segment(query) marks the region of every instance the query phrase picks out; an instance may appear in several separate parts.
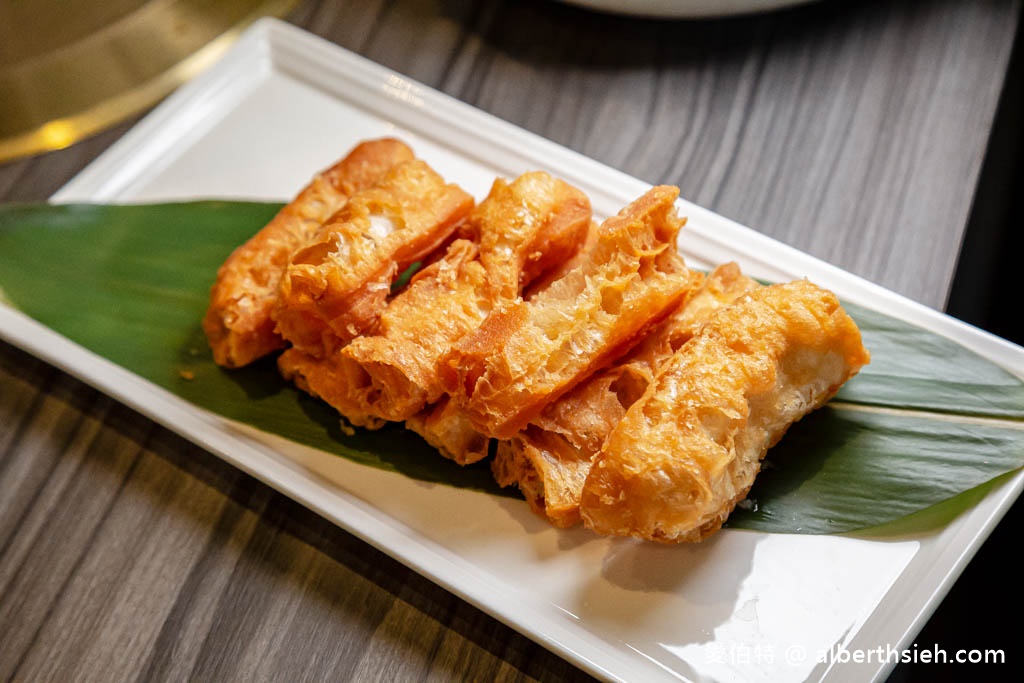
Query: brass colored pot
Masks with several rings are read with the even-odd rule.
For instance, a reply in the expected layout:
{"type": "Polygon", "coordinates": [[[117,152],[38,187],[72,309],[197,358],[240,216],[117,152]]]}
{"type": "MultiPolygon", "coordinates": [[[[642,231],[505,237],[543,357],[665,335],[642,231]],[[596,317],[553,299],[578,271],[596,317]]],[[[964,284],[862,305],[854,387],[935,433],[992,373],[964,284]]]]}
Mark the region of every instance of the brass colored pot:
{"type": "Polygon", "coordinates": [[[3,0],[0,4],[0,162],[64,147],[148,108],[217,59],[246,26],[261,16],[284,14],[295,4],[293,0],[3,0]]]}

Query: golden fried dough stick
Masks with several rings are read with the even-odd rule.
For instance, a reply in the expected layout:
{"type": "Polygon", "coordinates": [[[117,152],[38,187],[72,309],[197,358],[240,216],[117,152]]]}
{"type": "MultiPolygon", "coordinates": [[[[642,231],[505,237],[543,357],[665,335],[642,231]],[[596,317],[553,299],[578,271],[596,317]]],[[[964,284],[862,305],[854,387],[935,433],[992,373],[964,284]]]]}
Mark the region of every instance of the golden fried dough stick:
{"type": "Polygon", "coordinates": [[[429,402],[437,401],[443,393],[435,371],[436,359],[453,339],[480,323],[492,304],[485,271],[477,258],[477,245],[467,240],[458,238],[449,246],[443,258],[418,271],[405,289],[391,301],[381,315],[378,335],[359,336],[347,345],[321,358],[294,348],[285,352],[278,361],[282,373],[302,388],[322,398],[355,425],[374,427],[388,421],[401,421],[413,416],[429,402]]]}
{"type": "MultiPolygon", "coordinates": [[[[591,218],[589,200],[582,192],[542,172],[529,172],[510,183],[498,179],[487,198],[475,208],[461,233],[477,239],[480,246],[463,238],[453,243],[443,259],[417,273],[405,290],[395,296],[381,316],[376,333],[357,337],[338,352],[338,362],[354,362],[362,368],[368,381],[359,388],[365,394],[364,409],[388,420],[406,420],[440,399],[444,392],[436,369],[440,358],[456,340],[477,327],[501,300],[519,296],[520,288],[547,269],[574,255],[584,241],[591,218]]],[[[457,443],[441,451],[455,453],[454,446],[478,440],[477,436],[460,435],[457,443]]],[[[452,433],[447,420],[441,434],[424,437],[436,443],[452,433]]],[[[441,423],[423,420],[424,430],[441,423]]],[[[455,455],[461,460],[471,455],[455,455]]]]}
{"type": "Polygon", "coordinates": [[[337,361],[337,354],[324,358],[312,355],[296,348],[289,348],[278,357],[277,364],[283,378],[294,383],[300,389],[323,400],[337,410],[351,425],[377,430],[385,424],[384,420],[368,412],[363,404],[367,382],[366,376],[356,364],[337,361]]]}
{"type": "Polygon", "coordinates": [[[275,331],[271,311],[277,297],[280,280],[291,255],[314,236],[318,228],[354,194],[373,185],[392,167],[413,158],[413,152],[404,144],[392,138],[364,142],[357,146],[341,161],[318,175],[260,231],[233,252],[220,268],[210,294],[210,302],[203,324],[216,363],[228,367],[239,367],[284,346],[284,342],[275,331]]]}
{"type": "Polygon", "coordinates": [[[580,523],[579,505],[583,486],[594,456],[632,403],[640,397],[652,381],[658,366],[694,335],[698,326],[718,309],[730,304],[761,285],[742,274],[737,264],[729,263],[717,267],[676,311],[621,360],[592,376],[543,410],[527,428],[509,440],[500,442],[491,468],[500,486],[517,485],[532,509],[556,526],[567,527],[580,523]]]}
{"type": "Polygon", "coordinates": [[[360,334],[372,331],[385,307],[392,283],[397,275],[444,243],[468,216],[473,206],[473,198],[456,185],[448,184],[422,160],[412,160],[392,168],[377,185],[353,196],[319,231],[316,240],[294,253],[282,279],[278,299],[273,312],[279,333],[296,348],[313,356],[324,357],[360,334]]]}
{"type": "Polygon", "coordinates": [[[497,308],[478,329],[459,340],[443,360],[440,369],[443,385],[476,428],[491,437],[510,438],[552,401],[588,375],[625,353],[645,332],[660,322],[697,282],[698,277],[686,268],[676,248],[676,238],[683,221],[676,216],[674,202],[679,193],[677,187],[657,186],[601,225],[596,243],[579,266],[527,300],[515,300],[497,308]]]}
{"type": "Polygon", "coordinates": [[[478,325],[493,305],[494,297],[488,286],[488,275],[478,258],[477,245],[460,238],[451,244],[444,258],[416,274],[406,289],[392,300],[382,315],[378,334],[358,337],[338,353],[344,359],[358,365],[368,377],[371,393],[380,399],[373,402],[382,418],[397,421],[405,420],[440,398],[444,392],[436,371],[437,360],[453,341],[478,325]]]}
{"type": "Polygon", "coordinates": [[[585,525],[600,533],[668,542],[698,541],[717,530],[750,489],[767,449],[776,443],[792,423],[823,404],[870,359],[855,323],[843,310],[835,295],[804,280],[761,288],[734,305],[721,309],[699,328],[695,336],[661,366],[653,384],[627,412],[594,459],[581,496],[581,512],[585,525]]]}
{"type": "Polygon", "coordinates": [[[340,354],[361,364],[385,402],[396,406],[386,419],[406,419],[445,393],[437,374],[437,362],[454,342],[478,326],[501,300],[518,296],[520,287],[548,268],[572,256],[584,240],[590,220],[589,200],[581,192],[541,171],[524,174],[510,184],[498,179],[487,198],[476,207],[462,232],[478,240],[479,248],[473,242],[458,239],[443,260],[416,275],[407,289],[394,298],[382,316],[377,334],[357,337],[340,354]]]}
{"type": "MultiPolygon", "coordinates": [[[[319,358],[298,348],[287,351],[279,362],[283,373],[340,411],[353,424],[367,426],[413,418],[444,395],[437,373],[437,360],[460,336],[477,327],[501,298],[518,294],[519,281],[528,281],[532,275],[521,276],[527,264],[538,274],[537,263],[553,263],[570,256],[583,240],[590,220],[589,201],[581,192],[543,172],[526,173],[510,184],[498,180],[489,196],[474,210],[461,233],[480,239],[481,247],[465,238],[453,241],[443,257],[417,272],[408,285],[387,304],[373,334],[360,335],[338,350],[319,358]],[[510,294],[506,282],[514,288],[510,294]]],[[[466,421],[439,413],[432,419],[419,420],[424,436],[458,461],[480,456],[465,449],[481,440],[479,435],[457,431],[466,421]]]]}
{"type": "Polygon", "coordinates": [[[478,462],[488,455],[489,438],[477,431],[457,406],[445,395],[439,401],[406,420],[405,426],[420,435],[443,455],[461,465],[478,462]]]}
{"type": "Polygon", "coordinates": [[[661,333],[648,336],[630,355],[634,364],[641,360],[652,370],[656,369],[665,359],[693,337],[699,327],[720,309],[733,304],[744,295],[761,287],[757,281],[743,274],[737,263],[729,262],[716,267],[672,314],[663,326],[661,333]]]}
{"type": "Polygon", "coordinates": [[[541,275],[572,258],[584,243],[592,217],[589,198],[578,189],[544,172],[534,171],[523,174],[510,183],[500,178],[495,180],[487,197],[475,210],[469,224],[470,237],[480,245],[480,258],[499,297],[512,298],[520,295],[525,287],[541,275]]]}
{"type": "Polygon", "coordinates": [[[554,282],[560,279],[573,270],[579,267],[589,258],[589,254],[597,244],[597,238],[600,232],[600,225],[592,219],[588,227],[582,242],[574,256],[550,268],[530,281],[523,289],[521,293],[523,298],[530,299],[537,293],[547,288],[554,282]]]}
{"type": "Polygon", "coordinates": [[[567,528],[580,523],[579,499],[590,465],[592,454],[573,446],[561,435],[530,425],[511,440],[499,440],[491,471],[500,486],[517,485],[533,512],[544,517],[555,527],[567,528]]]}

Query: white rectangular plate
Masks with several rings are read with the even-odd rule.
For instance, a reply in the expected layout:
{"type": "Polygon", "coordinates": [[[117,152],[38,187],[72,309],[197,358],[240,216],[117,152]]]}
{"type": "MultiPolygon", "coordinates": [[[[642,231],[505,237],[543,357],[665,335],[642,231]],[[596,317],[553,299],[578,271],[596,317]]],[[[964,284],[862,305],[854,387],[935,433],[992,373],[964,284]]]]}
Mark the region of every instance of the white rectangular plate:
{"type": "MultiPolygon", "coordinates": [[[[1019,475],[946,527],[929,534],[883,541],[726,530],[699,546],[665,547],[550,528],[517,500],[411,480],[291,443],[207,413],[77,346],[9,308],[0,308],[0,335],[63,368],[217,454],[374,545],[593,674],[614,680],[867,680],[884,675],[891,666],[877,661],[844,665],[842,672],[817,661],[820,653],[837,644],[852,650],[905,646],[917,631],[1022,487],[1019,475]]],[[[285,24],[266,19],[251,28],[216,66],[178,91],[54,197],[54,201],[138,202],[206,197],[285,200],[362,138],[399,135],[446,177],[482,199],[494,178],[540,167],[587,191],[599,217],[613,213],[647,189],[645,184],[514,127],[285,24]]],[[[774,279],[809,277],[852,301],[878,308],[953,338],[1024,377],[1023,350],[898,296],[681,200],[681,212],[690,218],[680,246],[690,263],[701,267],[736,259],[752,275],[774,279]]]]}

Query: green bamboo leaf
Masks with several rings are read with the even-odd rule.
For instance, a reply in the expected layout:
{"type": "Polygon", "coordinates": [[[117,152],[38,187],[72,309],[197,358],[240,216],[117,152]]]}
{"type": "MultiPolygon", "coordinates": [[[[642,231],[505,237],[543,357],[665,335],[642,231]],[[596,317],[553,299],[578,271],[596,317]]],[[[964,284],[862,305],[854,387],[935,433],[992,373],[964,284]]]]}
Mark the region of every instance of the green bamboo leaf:
{"type": "Polygon", "coordinates": [[[281,204],[208,201],[149,205],[0,205],[0,287],[8,303],[68,338],[193,403],[224,416],[361,463],[406,474],[424,480],[500,493],[486,465],[464,468],[442,458],[420,438],[396,425],[372,432],[362,430],[346,433],[336,411],[282,381],[272,358],[238,370],[227,371],[214,364],[200,325],[216,270],[226,257],[275,214],[281,204]]]}
{"type": "MultiPolygon", "coordinates": [[[[425,480],[498,492],[485,465],[463,469],[439,457],[417,436],[398,427],[346,434],[335,411],[281,381],[272,359],[233,372],[214,365],[199,324],[218,264],[275,213],[280,204],[208,201],[130,206],[66,205],[0,205],[0,297],[63,335],[197,405],[268,431],[367,464],[425,480]]],[[[896,533],[908,523],[890,523],[901,518],[938,524],[973,504],[994,479],[1024,465],[1024,384],[1013,375],[948,340],[875,311],[849,305],[872,353],[872,364],[846,386],[830,406],[798,423],[771,453],[751,495],[752,508],[735,512],[729,526],[782,532],[831,533],[871,527],[869,533],[896,533]]]]}
{"type": "Polygon", "coordinates": [[[1020,467],[1024,456],[1024,424],[996,420],[886,409],[837,403],[828,405],[792,426],[782,441],[771,450],[748,498],[750,509],[739,509],[729,518],[729,526],[762,530],[804,533],[834,533],[876,526],[931,507],[988,482],[996,476],[1020,467]]]}
{"type": "Polygon", "coordinates": [[[854,403],[933,411],[943,413],[997,417],[1024,421],[1024,384],[1017,377],[953,341],[878,312],[846,302],[845,307],[861,329],[865,344],[872,353],[872,362],[840,390],[836,400],[854,403]]]}

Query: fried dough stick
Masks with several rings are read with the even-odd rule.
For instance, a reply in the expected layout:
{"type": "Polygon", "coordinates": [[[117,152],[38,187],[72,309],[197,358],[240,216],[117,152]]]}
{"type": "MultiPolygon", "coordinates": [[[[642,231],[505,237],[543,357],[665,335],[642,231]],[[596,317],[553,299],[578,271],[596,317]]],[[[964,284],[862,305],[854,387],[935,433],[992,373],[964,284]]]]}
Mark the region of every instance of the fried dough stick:
{"type": "Polygon", "coordinates": [[[306,391],[322,398],[354,425],[375,428],[387,421],[401,421],[416,414],[431,400],[437,400],[442,393],[432,362],[441,351],[437,348],[445,339],[462,334],[480,321],[491,304],[485,271],[477,258],[477,246],[469,240],[459,239],[450,245],[444,257],[420,271],[411,280],[407,288],[392,300],[381,316],[380,326],[382,334],[357,338],[323,359],[295,348],[285,351],[277,361],[282,374],[306,391]]]}
{"type": "Polygon", "coordinates": [[[394,167],[373,187],[356,194],[319,230],[317,239],[295,253],[282,279],[277,302],[273,314],[279,332],[294,348],[316,357],[325,357],[359,335],[373,331],[386,304],[393,280],[410,265],[426,256],[447,240],[468,216],[473,206],[473,198],[456,185],[448,184],[422,160],[412,160],[394,167]]]}
{"type": "Polygon", "coordinates": [[[481,261],[495,290],[497,299],[512,299],[521,295],[526,287],[576,255],[585,243],[592,218],[590,200],[582,191],[544,172],[534,171],[523,174],[510,183],[500,178],[495,180],[486,199],[476,208],[468,227],[467,236],[479,244],[481,261]]]}
{"type": "Polygon", "coordinates": [[[695,542],[718,530],[735,505],[747,495],[766,452],[794,422],[823,404],[870,359],[857,326],[841,307],[835,295],[804,280],[758,289],[736,304],[720,310],[660,368],[654,382],[617,425],[594,460],[582,491],[581,512],[585,524],[599,533],[667,542],[695,542]]]}
{"type": "Polygon", "coordinates": [[[527,286],[574,256],[585,243],[592,220],[589,198],[578,189],[541,171],[525,173],[510,183],[497,178],[488,195],[475,210],[462,233],[479,243],[479,261],[475,277],[451,277],[445,282],[413,283],[408,291],[396,298],[382,320],[382,334],[357,338],[341,352],[343,356],[359,363],[385,400],[380,403],[402,406],[400,411],[391,411],[387,419],[405,419],[408,427],[419,434],[446,456],[462,464],[478,461],[487,454],[487,438],[479,434],[445,395],[437,372],[440,359],[457,340],[478,326],[500,302],[518,297],[527,286]]]}
{"type": "Polygon", "coordinates": [[[363,142],[335,165],[319,174],[260,231],[233,252],[219,269],[210,294],[210,302],[203,324],[216,363],[228,367],[239,367],[284,346],[284,341],[275,331],[271,311],[277,298],[280,280],[292,254],[312,239],[321,225],[356,193],[373,185],[392,167],[413,158],[413,152],[404,144],[392,138],[363,142]]]}
{"type": "Polygon", "coordinates": [[[478,431],[453,401],[445,394],[439,401],[406,420],[406,427],[419,435],[444,456],[461,465],[473,464],[488,456],[491,439],[478,431]]]}
{"type": "Polygon", "coordinates": [[[438,360],[459,338],[477,327],[499,302],[518,296],[522,287],[547,268],[571,257],[583,242],[591,217],[589,201],[583,193],[543,172],[526,173],[510,184],[498,179],[486,199],[474,210],[464,232],[479,241],[479,259],[473,242],[459,239],[460,255],[448,266],[453,249],[437,268],[416,277],[407,290],[393,299],[381,320],[380,333],[356,338],[340,352],[343,357],[359,363],[390,413],[382,416],[392,420],[407,419],[445,393],[437,373],[438,360]]]}
{"type": "MultiPolygon", "coordinates": [[[[526,173],[510,184],[497,180],[489,196],[475,209],[462,233],[477,238],[481,246],[463,238],[451,243],[444,257],[416,274],[405,289],[394,297],[382,314],[377,333],[361,336],[328,357],[319,360],[292,348],[278,362],[286,376],[298,379],[303,387],[325,399],[356,425],[371,426],[383,420],[399,421],[409,419],[442,397],[443,391],[437,375],[437,361],[456,339],[478,326],[500,299],[517,295],[519,287],[545,271],[537,263],[555,264],[570,256],[583,243],[591,217],[589,201],[583,193],[543,172],[526,173]]],[[[479,443],[479,435],[465,434],[447,452],[457,459],[466,458],[465,443],[479,443]]],[[[451,439],[449,426],[436,434],[430,432],[437,421],[422,422],[425,437],[445,443],[451,439]]]]}
{"type": "MultiPolygon", "coordinates": [[[[510,184],[498,178],[470,225],[476,228],[474,235],[481,245],[481,259],[501,299],[512,295],[526,295],[530,290],[539,291],[574,267],[596,242],[597,228],[593,222],[589,199],[580,191],[543,173],[526,173],[510,184]]],[[[489,438],[479,432],[458,406],[446,395],[406,421],[406,427],[419,434],[443,455],[462,465],[477,462],[488,455],[489,438]]]]}
{"type": "Polygon", "coordinates": [[[737,264],[729,263],[717,267],[677,310],[619,362],[597,373],[551,404],[522,431],[511,439],[499,443],[491,469],[500,486],[518,485],[532,510],[560,528],[580,523],[579,503],[584,483],[593,459],[609,434],[622,418],[629,407],[649,386],[658,367],[693,336],[698,327],[718,309],[730,304],[761,285],[742,274],[737,264]]]}
{"type": "Polygon", "coordinates": [[[697,283],[699,277],[686,268],[676,248],[676,236],[684,221],[676,216],[674,204],[679,189],[659,185],[600,225],[596,244],[580,265],[526,301],[517,299],[497,308],[478,329],[460,339],[441,363],[441,376],[446,390],[478,430],[491,437],[511,438],[548,404],[590,374],[625,353],[647,331],[663,319],[697,283]]]}
{"type": "MultiPolygon", "coordinates": [[[[420,435],[443,455],[463,465],[478,462],[489,454],[490,438],[482,434],[449,396],[443,395],[439,401],[406,421],[406,427],[420,435]]],[[[597,227],[593,220],[576,255],[554,266],[525,283],[523,295],[529,297],[531,293],[541,290],[573,268],[582,260],[596,241],[597,227]]]]}

